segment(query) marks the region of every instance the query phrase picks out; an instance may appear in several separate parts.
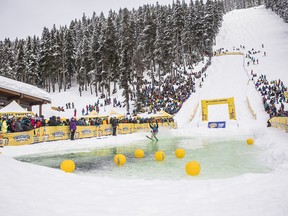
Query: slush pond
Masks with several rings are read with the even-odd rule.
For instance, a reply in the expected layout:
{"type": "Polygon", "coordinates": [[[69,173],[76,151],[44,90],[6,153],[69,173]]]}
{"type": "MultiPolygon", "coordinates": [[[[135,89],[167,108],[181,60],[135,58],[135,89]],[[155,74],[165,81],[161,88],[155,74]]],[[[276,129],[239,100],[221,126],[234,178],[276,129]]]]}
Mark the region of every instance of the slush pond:
{"type": "Polygon", "coordinates": [[[261,149],[254,145],[247,145],[245,137],[233,137],[220,140],[215,140],[207,138],[169,137],[162,139],[158,142],[152,142],[148,140],[137,141],[137,143],[128,143],[115,147],[83,149],[73,153],[65,154],[57,152],[22,156],[15,158],[18,160],[59,169],[60,165],[63,160],[70,159],[74,161],[76,165],[75,173],[79,175],[92,175],[102,177],[140,179],[160,179],[164,180],[191,179],[216,179],[232,177],[247,173],[263,173],[271,171],[265,165],[261,157],[261,149]],[[199,176],[187,176],[185,169],[187,162],[195,160],[201,165],[201,170],[199,176]],[[118,153],[124,154],[127,160],[124,166],[115,165],[113,158],[118,153]],[[157,150],[163,151],[166,155],[165,161],[156,161],[154,155],[157,150]],[[183,148],[186,154],[184,158],[177,158],[174,151],[179,148],[183,148]],[[134,153],[136,149],[142,149],[145,153],[144,158],[135,158],[134,153]]]}

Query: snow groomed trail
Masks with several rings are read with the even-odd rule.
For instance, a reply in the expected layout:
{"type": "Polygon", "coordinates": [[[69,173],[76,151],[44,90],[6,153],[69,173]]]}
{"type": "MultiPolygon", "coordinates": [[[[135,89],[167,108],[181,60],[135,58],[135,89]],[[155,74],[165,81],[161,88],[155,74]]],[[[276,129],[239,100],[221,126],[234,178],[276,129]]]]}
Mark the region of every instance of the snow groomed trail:
{"type": "MultiPolygon", "coordinates": [[[[197,86],[196,93],[191,95],[191,96],[183,106],[183,111],[191,114],[183,121],[177,127],[207,127],[207,123],[203,125],[201,111],[201,100],[208,100],[234,97],[236,117],[236,121],[229,119],[227,104],[219,105],[209,105],[208,121],[228,121],[228,126],[237,127],[241,126],[241,122],[254,121],[253,114],[249,108],[247,98],[250,92],[256,92],[256,101],[257,99],[257,93],[251,81],[249,83],[249,77],[245,68],[245,60],[243,55],[225,55],[221,56],[213,56],[211,66],[206,70],[207,77],[203,75],[204,81],[202,87],[197,86]]],[[[258,97],[258,103],[261,103],[260,97],[258,97]]]]}

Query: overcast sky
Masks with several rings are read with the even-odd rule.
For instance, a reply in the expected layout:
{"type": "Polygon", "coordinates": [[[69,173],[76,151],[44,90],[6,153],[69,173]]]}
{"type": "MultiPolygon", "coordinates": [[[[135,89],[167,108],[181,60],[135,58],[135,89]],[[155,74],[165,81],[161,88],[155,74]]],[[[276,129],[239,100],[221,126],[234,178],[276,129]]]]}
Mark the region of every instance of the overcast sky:
{"type": "MultiPolygon", "coordinates": [[[[127,7],[128,9],[137,8],[141,5],[146,4],[156,4],[157,0],[0,0],[0,41],[7,37],[13,40],[17,37],[20,38],[25,38],[29,35],[32,36],[34,35],[41,36],[44,25],[50,29],[55,23],[58,27],[61,25],[69,25],[72,19],[81,19],[83,12],[90,18],[94,10],[98,15],[102,11],[106,14],[110,9],[118,11],[119,8],[127,7]]],[[[173,0],[158,0],[159,4],[172,4],[173,0]]]]}

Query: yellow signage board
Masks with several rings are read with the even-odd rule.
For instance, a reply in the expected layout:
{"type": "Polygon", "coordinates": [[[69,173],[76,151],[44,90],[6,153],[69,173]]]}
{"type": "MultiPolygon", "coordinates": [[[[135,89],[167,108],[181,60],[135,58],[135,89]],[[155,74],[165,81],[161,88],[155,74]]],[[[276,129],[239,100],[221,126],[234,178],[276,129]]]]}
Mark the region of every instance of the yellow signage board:
{"type": "MultiPolygon", "coordinates": [[[[69,126],[43,126],[45,127],[36,128],[32,130],[23,132],[17,132],[1,134],[0,141],[0,145],[3,146],[7,145],[12,146],[24,145],[42,142],[50,141],[65,140],[70,139],[70,135],[71,135],[70,131],[69,126]]],[[[112,135],[112,128],[111,124],[106,124],[98,126],[78,126],[75,135],[75,139],[82,138],[87,138],[103,136],[112,135]]],[[[146,132],[150,130],[149,123],[137,124],[128,123],[119,124],[117,128],[117,134],[130,134],[136,132],[146,132]]],[[[159,126],[165,127],[169,127],[174,128],[174,122],[170,123],[166,122],[164,123],[159,123],[159,126]]]]}
{"type": "Polygon", "coordinates": [[[208,106],[211,105],[228,104],[229,119],[232,120],[236,120],[236,115],[234,101],[234,97],[229,98],[214,99],[210,100],[201,100],[202,112],[202,121],[208,121],[208,106]]]}

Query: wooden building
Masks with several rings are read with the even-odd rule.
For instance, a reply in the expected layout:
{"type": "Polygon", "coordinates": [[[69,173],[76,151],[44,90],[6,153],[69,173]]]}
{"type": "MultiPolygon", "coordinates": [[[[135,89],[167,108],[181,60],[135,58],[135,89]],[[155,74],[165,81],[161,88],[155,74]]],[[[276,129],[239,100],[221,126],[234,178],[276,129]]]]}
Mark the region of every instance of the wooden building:
{"type": "Polygon", "coordinates": [[[51,100],[48,93],[37,87],[24,83],[17,81],[1,76],[0,77],[0,109],[4,107],[14,100],[24,108],[25,108],[29,111],[32,111],[32,106],[39,105],[39,115],[42,115],[42,105],[44,104],[51,103],[51,100]]]}

